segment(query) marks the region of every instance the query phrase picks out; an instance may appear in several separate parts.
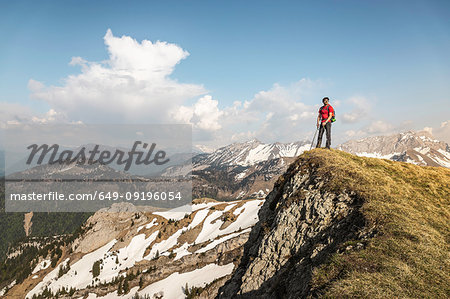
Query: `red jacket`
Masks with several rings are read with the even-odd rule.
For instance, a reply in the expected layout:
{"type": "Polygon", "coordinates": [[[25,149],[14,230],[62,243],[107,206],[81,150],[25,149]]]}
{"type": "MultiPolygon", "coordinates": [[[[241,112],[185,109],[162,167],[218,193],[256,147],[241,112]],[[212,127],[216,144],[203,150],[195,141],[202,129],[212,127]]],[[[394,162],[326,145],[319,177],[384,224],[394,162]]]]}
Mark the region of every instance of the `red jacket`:
{"type": "MultiPolygon", "coordinates": [[[[328,119],[329,115],[329,112],[332,115],[334,115],[334,110],[332,106],[328,104],[327,106],[323,106],[319,109],[319,113],[321,117],[321,121],[324,122],[328,119]]],[[[328,120],[331,121],[331,120],[332,119],[328,120]]]]}

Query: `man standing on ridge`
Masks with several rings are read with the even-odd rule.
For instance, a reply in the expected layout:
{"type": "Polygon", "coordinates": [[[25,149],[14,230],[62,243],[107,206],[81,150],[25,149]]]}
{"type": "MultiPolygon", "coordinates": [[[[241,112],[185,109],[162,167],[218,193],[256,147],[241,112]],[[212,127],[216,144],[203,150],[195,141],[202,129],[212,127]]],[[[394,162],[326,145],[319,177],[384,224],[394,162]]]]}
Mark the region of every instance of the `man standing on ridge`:
{"type": "Polygon", "coordinates": [[[326,130],[326,148],[330,150],[331,142],[331,120],[334,115],[334,111],[333,107],[329,104],[329,99],[328,97],[324,97],[322,101],[323,102],[323,106],[319,109],[319,114],[317,120],[317,129],[320,126],[317,144],[315,148],[319,148],[321,147],[323,132],[324,134],[324,130],[326,130]]]}

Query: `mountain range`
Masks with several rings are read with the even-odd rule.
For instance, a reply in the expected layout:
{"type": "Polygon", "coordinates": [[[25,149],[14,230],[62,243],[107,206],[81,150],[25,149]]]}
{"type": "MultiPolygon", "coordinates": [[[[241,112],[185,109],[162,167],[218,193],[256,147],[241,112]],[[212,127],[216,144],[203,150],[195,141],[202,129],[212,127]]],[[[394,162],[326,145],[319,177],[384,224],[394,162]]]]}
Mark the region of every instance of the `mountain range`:
{"type": "MultiPolygon", "coordinates": [[[[250,141],[241,143],[234,143],[216,150],[210,153],[202,153],[192,157],[192,168],[182,165],[173,166],[166,169],[164,173],[171,176],[184,176],[192,173],[194,198],[203,197],[210,197],[220,200],[232,200],[246,198],[264,198],[272,188],[274,182],[287,168],[294,159],[305,151],[310,149],[311,145],[308,141],[289,143],[263,143],[255,139],[250,141]]],[[[450,148],[448,144],[442,141],[435,140],[431,134],[425,131],[415,132],[408,132],[385,136],[370,137],[358,140],[349,141],[338,146],[339,150],[362,156],[387,159],[411,163],[424,166],[435,166],[450,167],[450,148]]]]}
{"type": "Polygon", "coordinates": [[[123,203],[97,212],[88,219],[77,234],[42,239],[31,238],[21,246],[10,250],[7,261],[1,268],[2,280],[0,295],[9,298],[188,298],[273,298],[345,297],[389,298],[406,296],[412,298],[444,298],[449,291],[448,235],[449,189],[450,171],[442,167],[422,167],[408,163],[362,157],[336,150],[317,149],[300,155],[277,180],[267,198],[221,202],[210,199],[195,199],[188,213],[174,211],[144,212],[131,204],[123,203]]]}
{"type": "Polygon", "coordinates": [[[411,163],[424,166],[440,166],[450,168],[450,146],[445,142],[436,140],[429,132],[423,131],[416,132],[411,131],[387,136],[382,136],[370,137],[358,140],[352,140],[338,146],[338,149],[361,156],[389,159],[395,161],[399,161],[411,163]]]}
{"type": "Polygon", "coordinates": [[[202,153],[192,157],[192,172],[186,171],[184,165],[171,166],[164,171],[172,176],[192,176],[194,199],[191,212],[164,211],[151,212],[123,203],[95,213],[74,234],[30,238],[9,249],[7,258],[1,266],[0,296],[32,297],[49,298],[57,293],[60,298],[86,297],[93,298],[131,298],[136,293],[163,298],[262,297],[334,297],[338,288],[346,297],[358,294],[376,298],[384,284],[394,283],[390,295],[394,297],[407,293],[409,297],[429,297],[435,292],[441,295],[448,291],[439,283],[447,281],[442,272],[449,267],[437,243],[446,244],[441,233],[449,228],[443,218],[448,214],[448,189],[450,152],[448,144],[435,140],[428,132],[408,132],[399,134],[367,138],[342,144],[339,149],[349,152],[317,150],[300,155],[311,147],[307,142],[265,144],[257,140],[232,144],[209,153],[202,153]],[[387,271],[381,259],[392,259],[401,270],[402,259],[373,249],[399,245],[396,251],[408,253],[410,276],[401,276],[392,270],[387,271]],[[417,287],[417,296],[408,284],[432,277],[441,277],[427,288],[417,287]],[[370,277],[371,286],[356,283],[347,277],[370,277]],[[428,240],[417,232],[417,226],[434,239],[428,240]],[[385,275],[378,285],[377,272],[385,275]],[[424,252],[417,252],[417,239],[424,252]],[[388,236],[394,243],[389,243],[382,236],[388,236]],[[398,223],[385,222],[392,218],[398,223]],[[368,159],[363,156],[386,159],[368,159]],[[348,262],[351,268],[342,268],[348,262]],[[377,260],[364,260],[369,256],[377,260]]]}
{"type": "Polygon", "coordinates": [[[209,197],[221,200],[230,200],[250,198],[263,198],[267,195],[276,179],[294,159],[294,158],[310,148],[310,144],[306,142],[282,143],[263,143],[255,139],[250,141],[242,143],[234,143],[216,150],[211,153],[202,153],[197,155],[192,158],[192,167],[190,167],[190,160],[184,165],[173,166],[166,169],[163,174],[169,176],[186,176],[192,174],[193,184],[193,198],[209,197]]]}

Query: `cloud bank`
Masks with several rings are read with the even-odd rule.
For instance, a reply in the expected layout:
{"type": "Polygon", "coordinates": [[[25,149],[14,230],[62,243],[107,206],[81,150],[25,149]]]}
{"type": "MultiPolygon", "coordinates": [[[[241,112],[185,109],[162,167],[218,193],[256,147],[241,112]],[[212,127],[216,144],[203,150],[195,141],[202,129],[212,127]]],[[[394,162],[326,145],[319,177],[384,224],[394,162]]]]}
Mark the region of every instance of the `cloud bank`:
{"type": "MultiPolygon", "coordinates": [[[[189,56],[188,52],[176,44],[160,41],[153,42],[148,40],[138,41],[129,36],[116,37],[109,28],[103,38],[106,46],[108,56],[105,61],[88,61],[81,57],[73,57],[69,64],[80,68],[79,73],[68,75],[59,86],[47,85],[35,79],[30,79],[28,83],[31,98],[46,104],[51,108],[45,113],[36,113],[26,106],[9,103],[0,103],[1,125],[20,123],[60,123],[67,122],[131,124],[140,123],[187,123],[193,125],[194,143],[215,147],[233,142],[245,141],[255,137],[266,142],[289,142],[312,137],[315,129],[315,124],[322,97],[329,96],[329,85],[322,81],[303,78],[289,85],[275,84],[268,89],[257,92],[252,98],[233,102],[227,105],[212,96],[202,84],[183,83],[172,77],[176,66],[189,56]]],[[[337,99],[330,96],[332,106],[337,108],[337,118],[341,125],[335,127],[333,132],[334,144],[353,138],[394,133],[411,125],[404,123],[397,125],[373,117],[372,101],[363,96],[355,96],[345,99],[337,99]]],[[[445,122],[441,127],[432,129],[437,138],[450,141],[450,122],[445,122]]]]}
{"type": "Polygon", "coordinates": [[[47,118],[51,120],[67,120],[93,123],[188,123],[193,125],[196,139],[211,142],[219,141],[223,143],[258,138],[264,140],[295,140],[304,135],[305,122],[313,123],[318,105],[306,105],[303,100],[321,88],[321,82],[307,79],[302,79],[288,86],[275,84],[268,90],[260,91],[250,100],[236,101],[230,106],[220,107],[218,100],[213,98],[201,84],[192,84],[182,83],[171,77],[175,67],[190,54],[178,45],[165,42],[144,40],[139,42],[129,36],[115,37],[109,28],[104,37],[104,41],[108,52],[108,60],[100,62],[92,62],[79,57],[73,57],[69,65],[81,67],[81,73],[65,77],[61,86],[48,86],[34,79],[30,79],[28,85],[32,98],[46,103],[52,108],[47,114],[32,119],[36,122],[45,122],[47,118]]]}
{"type": "Polygon", "coordinates": [[[443,122],[442,122],[439,127],[433,128],[429,127],[425,127],[423,130],[427,131],[433,135],[433,136],[439,140],[445,141],[446,142],[450,144],[450,120],[448,120],[443,122]]]}
{"type": "Polygon", "coordinates": [[[41,82],[31,79],[28,84],[32,98],[44,101],[50,105],[54,110],[63,112],[71,119],[79,120],[83,122],[95,122],[136,123],[143,122],[150,123],[167,122],[171,120],[168,112],[188,100],[207,93],[202,85],[180,83],[170,77],[176,65],[190,54],[177,45],[159,41],[153,43],[147,40],[139,42],[129,36],[115,37],[109,29],[103,38],[109,55],[108,60],[101,62],[89,62],[80,57],[73,57],[70,64],[81,67],[81,73],[77,75],[71,75],[65,78],[63,86],[46,86],[41,82]]]}

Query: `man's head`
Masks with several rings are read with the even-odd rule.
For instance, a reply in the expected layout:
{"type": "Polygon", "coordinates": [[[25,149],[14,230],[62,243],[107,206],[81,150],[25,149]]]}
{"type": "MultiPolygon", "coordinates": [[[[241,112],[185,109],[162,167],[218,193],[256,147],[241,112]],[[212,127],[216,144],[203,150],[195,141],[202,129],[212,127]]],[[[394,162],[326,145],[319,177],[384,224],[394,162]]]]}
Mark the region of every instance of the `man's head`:
{"type": "Polygon", "coordinates": [[[329,98],[328,97],[324,97],[322,101],[324,105],[327,105],[329,102],[329,98]]]}

